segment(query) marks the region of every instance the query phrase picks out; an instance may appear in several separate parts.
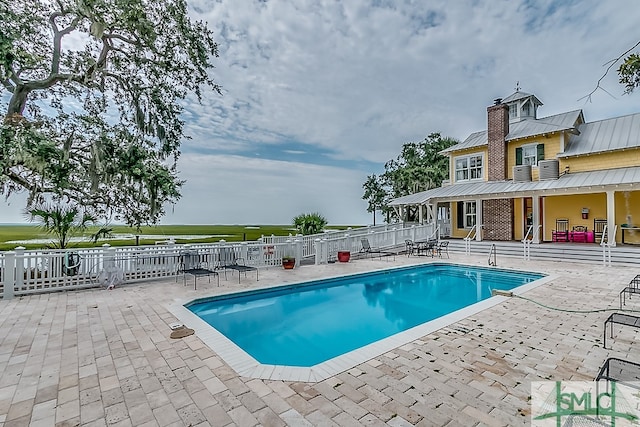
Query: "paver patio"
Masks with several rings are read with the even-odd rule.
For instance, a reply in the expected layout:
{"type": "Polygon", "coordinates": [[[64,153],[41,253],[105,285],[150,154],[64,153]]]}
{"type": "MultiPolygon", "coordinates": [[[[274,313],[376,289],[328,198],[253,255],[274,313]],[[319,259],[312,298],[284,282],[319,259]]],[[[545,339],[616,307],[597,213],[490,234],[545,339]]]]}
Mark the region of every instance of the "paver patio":
{"type": "MultiPolygon", "coordinates": [[[[244,378],[237,374],[195,335],[180,339],[170,339],[170,324],[178,321],[166,308],[176,299],[193,298],[233,291],[426,261],[422,258],[398,256],[395,261],[371,259],[317,266],[304,266],[295,270],[270,269],[261,271],[259,283],[250,274],[239,283],[232,277],[219,283],[199,280],[197,289],[171,279],[124,285],[110,291],[102,289],[36,295],[0,302],[0,425],[9,426],[250,426],[383,425],[456,426],[510,426],[530,424],[530,382],[544,380],[593,380],[607,356],[640,361],[636,330],[619,328],[609,350],[602,347],[602,324],[608,312],[584,314],[554,311],[516,297],[316,384],[244,378]]],[[[547,305],[575,310],[618,307],[618,293],[639,272],[633,267],[605,267],[595,264],[525,261],[518,258],[498,258],[498,268],[518,268],[552,274],[555,279],[523,295],[547,305]]],[[[450,262],[486,266],[486,258],[452,254],[450,262]]],[[[631,298],[626,307],[640,309],[640,298],[631,298]]]]}

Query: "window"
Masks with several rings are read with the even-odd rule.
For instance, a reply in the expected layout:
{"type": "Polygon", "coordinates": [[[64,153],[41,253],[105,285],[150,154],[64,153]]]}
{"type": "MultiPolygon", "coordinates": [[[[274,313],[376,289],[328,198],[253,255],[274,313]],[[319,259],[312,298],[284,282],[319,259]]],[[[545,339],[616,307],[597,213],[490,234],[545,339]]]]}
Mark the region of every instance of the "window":
{"type": "Polygon", "coordinates": [[[456,159],[455,165],[456,181],[464,180],[468,180],[469,179],[468,172],[468,158],[464,158],[456,159]]]}
{"type": "Polygon", "coordinates": [[[536,166],[540,160],[544,160],[544,144],[531,144],[516,148],[516,165],[529,165],[536,166]]]}
{"type": "Polygon", "coordinates": [[[476,201],[461,201],[457,203],[457,228],[461,229],[466,228],[471,228],[475,226],[476,222],[476,201]]]}
{"type": "Polygon", "coordinates": [[[466,202],[464,203],[465,215],[465,227],[468,228],[475,226],[476,222],[476,204],[475,200],[470,202],[466,202]]]}
{"type": "Polygon", "coordinates": [[[455,163],[455,181],[475,180],[483,178],[483,157],[480,153],[479,155],[474,155],[456,158],[455,163]]]}
{"type": "Polygon", "coordinates": [[[529,116],[530,114],[530,102],[529,100],[525,102],[522,107],[522,115],[525,116],[529,116]]]}
{"type": "Polygon", "coordinates": [[[531,145],[522,147],[523,163],[525,165],[536,165],[537,163],[537,153],[536,146],[532,146],[531,145]]]}
{"type": "Polygon", "coordinates": [[[510,104],[509,107],[509,116],[511,119],[516,118],[517,118],[517,105],[515,104],[510,104]]]}

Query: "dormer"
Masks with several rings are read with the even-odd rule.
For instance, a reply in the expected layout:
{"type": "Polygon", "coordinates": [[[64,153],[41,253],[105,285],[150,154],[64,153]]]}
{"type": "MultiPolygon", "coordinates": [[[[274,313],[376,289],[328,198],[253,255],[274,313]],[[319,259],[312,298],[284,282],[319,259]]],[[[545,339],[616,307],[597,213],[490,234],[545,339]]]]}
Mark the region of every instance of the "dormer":
{"type": "Polygon", "coordinates": [[[529,94],[518,90],[514,93],[501,101],[509,107],[509,123],[513,123],[528,119],[537,119],[537,108],[543,104],[535,95],[529,94]]]}

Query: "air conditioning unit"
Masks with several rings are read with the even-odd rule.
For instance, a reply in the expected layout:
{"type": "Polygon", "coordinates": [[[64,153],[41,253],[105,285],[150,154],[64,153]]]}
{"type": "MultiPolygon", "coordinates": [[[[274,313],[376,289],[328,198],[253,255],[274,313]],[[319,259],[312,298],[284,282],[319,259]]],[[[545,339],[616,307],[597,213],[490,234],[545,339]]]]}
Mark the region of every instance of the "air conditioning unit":
{"type": "Polygon", "coordinates": [[[518,165],[513,167],[513,180],[519,182],[526,182],[532,180],[531,165],[518,165]]]}
{"type": "Polygon", "coordinates": [[[543,160],[539,161],[539,180],[545,180],[558,179],[559,175],[559,161],[555,159],[550,160],[543,160]]]}

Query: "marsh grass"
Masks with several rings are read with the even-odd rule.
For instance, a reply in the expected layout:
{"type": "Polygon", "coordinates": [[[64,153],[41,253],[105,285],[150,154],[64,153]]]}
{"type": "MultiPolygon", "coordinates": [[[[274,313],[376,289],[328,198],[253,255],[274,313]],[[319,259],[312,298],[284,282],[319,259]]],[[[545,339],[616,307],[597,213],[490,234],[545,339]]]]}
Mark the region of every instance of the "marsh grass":
{"type": "MultiPolygon", "coordinates": [[[[207,238],[191,239],[176,239],[176,243],[208,243],[217,242],[223,239],[229,242],[244,241],[254,241],[262,236],[275,235],[279,236],[297,233],[292,225],[166,225],[142,227],[139,231],[129,227],[116,224],[113,228],[113,234],[151,235],[164,236],[168,239],[174,236],[216,236],[207,238]]],[[[18,246],[22,246],[28,249],[35,249],[46,248],[47,244],[38,243],[18,244],[5,242],[20,240],[47,239],[51,237],[44,232],[36,225],[0,225],[0,251],[11,250],[18,246]]],[[[131,239],[115,240],[117,239],[101,240],[96,244],[89,242],[72,242],[68,247],[93,247],[108,243],[113,246],[135,246],[135,237],[131,239]]],[[[140,239],[139,245],[154,245],[155,241],[164,239],[140,239]]],[[[327,226],[326,229],[345,229],[349,226],[327,226]]],[[[89,227],[86,234],[94,233],[99,227],[89,227]]]]}

